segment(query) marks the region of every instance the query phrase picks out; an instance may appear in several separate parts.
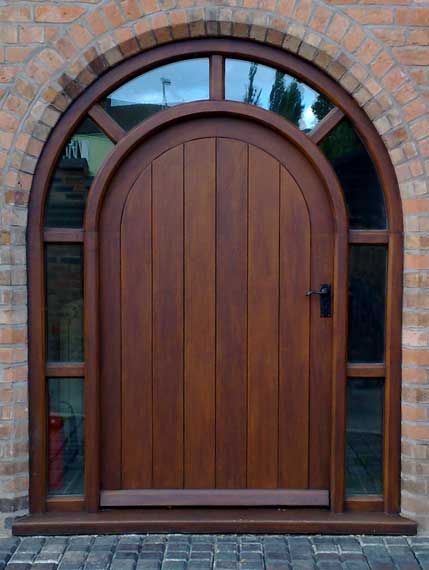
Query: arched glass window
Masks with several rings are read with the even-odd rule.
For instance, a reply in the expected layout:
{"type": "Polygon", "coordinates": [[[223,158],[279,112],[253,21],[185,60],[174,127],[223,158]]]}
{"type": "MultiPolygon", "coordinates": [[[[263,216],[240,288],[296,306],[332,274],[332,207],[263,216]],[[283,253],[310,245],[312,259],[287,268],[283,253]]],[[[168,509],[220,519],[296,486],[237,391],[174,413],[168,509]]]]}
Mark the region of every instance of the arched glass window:
{"type": "Polygon", "coordinates": [[[280,116],[294,125],[318,146],[332,166],[341,184],[349,217],[349,330],[348,347],[346,488],[347,496],[368,495],[382,503],[383,487],[383,440],[386,436],[385,407],[387,286],[389,277],[389,225],[381,176],[352,116],[339,109],[337,99],[316,88],[316,80],[304,81],[302,71],[297,73],[259,61],[245,54],[241,58],[225,57],[216,53],[168,62],[132,75],[92,102],[87,113],[68,136],[57,159],[46,196],[44,215],[45,325],[46,338],[44,343],[45,377],[47,384],[47,404],[48,438],[48,466],[47,487],[49,496],[68,495],[81,496],[84,492],[84,373],[85,369],[83,295],[84,256],[83,251],[85,206],[94,178],[102,171],[118,141],[153,115],[190,102],[226,100],[259,107],[280,116]],[[64,434],[55,440],[55,430],[64,434]],[[60,466],[59,455],[65,461],[60,466]]]}

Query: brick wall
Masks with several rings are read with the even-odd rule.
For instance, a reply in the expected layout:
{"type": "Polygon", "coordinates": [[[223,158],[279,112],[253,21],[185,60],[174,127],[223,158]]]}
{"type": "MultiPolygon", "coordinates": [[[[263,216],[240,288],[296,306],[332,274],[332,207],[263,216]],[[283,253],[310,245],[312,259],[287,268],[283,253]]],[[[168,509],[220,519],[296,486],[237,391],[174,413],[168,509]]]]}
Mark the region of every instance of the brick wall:
{"type": "Polygon", "coordinates": [[[429,137],[429,2],[422,0],[118,0],[9,1],[0,0],[0,164],[1,168],[0,213],[0,508],[5,519],[25,507],[28,485],[27,332],[25,238],[27,207],[34,168],[44,143],[61,114],[78,94],[107,68],[137,52],[179,38],[223,35],[254,38],[298,53],[339,81],[366,111],[386,143],[396,170],[402,194],[406,233],[403,350],[403,477],[402,511],[420,522],[420,531],[429,533],[429,137]]]}

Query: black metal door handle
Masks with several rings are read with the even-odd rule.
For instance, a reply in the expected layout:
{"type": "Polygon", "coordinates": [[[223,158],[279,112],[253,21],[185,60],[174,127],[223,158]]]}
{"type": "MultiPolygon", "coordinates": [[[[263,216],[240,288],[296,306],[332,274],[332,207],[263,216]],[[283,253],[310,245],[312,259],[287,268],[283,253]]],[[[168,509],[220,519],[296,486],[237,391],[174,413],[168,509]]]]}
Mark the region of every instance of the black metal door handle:
{"type": "Polygon", "coordinates": [[[332,310],[331,309],[331,284],[321,284],[319,292],[311,289],[306,292],[306,296],[319,295],[320,297],[320,316],[323,318],[327,318],[331,317],[332,310]]]}

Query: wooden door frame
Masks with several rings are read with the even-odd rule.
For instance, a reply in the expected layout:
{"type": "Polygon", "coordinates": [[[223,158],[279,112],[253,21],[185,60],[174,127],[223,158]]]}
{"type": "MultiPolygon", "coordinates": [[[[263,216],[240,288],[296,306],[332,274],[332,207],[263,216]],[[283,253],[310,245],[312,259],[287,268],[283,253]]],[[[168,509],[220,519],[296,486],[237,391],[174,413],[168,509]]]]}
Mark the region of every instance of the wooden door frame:
{"type": "MultiPolygon", "coordinates": [[[[98,510],[98,478],[99,450],[96,446],[99,421],[99,409],[91,404],[97,401],[97,375],[97,348],[96,338],[97,320],[85,315],[86,353],[89,357],[85,364],[61,365],[60,375],[85,375],[86,427],[86,498],[47,499],[47,406],[46,377],[56,366],[45,363],[44,282],[44,246],[46,242],[85,242],[85,269],[89,268],[97,253],[96,215],[91,222],[90,205],[94,203],[96,185],[90,192],[84,230],[44,230],[43,224],[45,203],[51,177],[64,144],[86,113],[118,144],[113,153],[138,143],[146,131],[159,128],[167,122],[182,119],[181,113],[217,113],[232,112],[265,123],[279,132],[289,133],[309,157],[317,156],[333,189],[338,186],[338,180],[316,145],[329,121],[325,121],[308,137],[282,118],[264,110],[238,103],[222,102],[223,85],[218,82],[222,57],[249,59],[274,66],[301,79],[328,97],[337,107],[335,122],[345,115],[357,130],[373,160],[384,192],[389,226],[387,231],[350,231],[348,237],[348,243],[389,243],[386,312],[386,354],[384,366],[368,365],[346,369],[344,358],[335,363],[335,377],[343,377],[343,385],[335,384],[333,408],[336,429],[332,429],[332,503],[334,511],[341,512],[344,506],[345,377],[347,372],[361,376],[373,375],[378,366],[381,375],[385,375],[384,510],[393,514],[399,510],[400,442],[401,332],[402,306],[402,208],[396,176],[384,144],[369,119],[342,87],[319,70],[296,56],[274,48],[245,40],[223,39],[198,39],[164,45],[133,57],[106,73],[91,86],[71,105],[49,137],[36,167],[29,208],[28,239],[30,356],[30,508],[32,513],[42,513],[48,510],[98,510]],[[203,103],[192,103],[164,111],[146,121],[127,135],[110,118],[97,103],[109,92],[128,79],[167,62],[202,56],[211,56],[211,100],[203,103]]],[[[98,288],[95,281],[90,287],[85,277],[86,306],[96,308],[98,288]]],[[[345,239],[337,245],[343,260],[347,257],[347,228],[340,227],[345,239]]],[[[334,267],[339,279],[346,284],[347,264],[334,267]]],[[[107,175],[108,167],[100,172],[96,182],[98,189],[107,175]]],[[[345,355],[346,334],[335,337],[345,355]]],[[[347,286],[343,290],[343,303],[335,312],[345,311],[347,286]]],[[[373,508],[368,500],[355,508],[364,510],[373,508]]],[[[345,207],[335,204],[339,211],[345,207]]],[[[338,295],[334,303],[340,304],[338,295]]]]}
{"type": "MultiPolygon", "coordinates": [[[[129,156],[136,147],[149,142],[152,135],[181,121],[192,119],[214,117],[233,117],[252,121],[267,127],[292,143],[309,161],[323,182],[326,196],[331,208],[335,226],[334,237],[333,290],[333,342],[332,381],[331,458],[330,481],[331,507],[334,512],[342,512],[343,506],[345,462],[345,406],[347,330],[347,251],[348,231],[347,212],[341,187],[331,166],[317,145],[296,127],[278,115],[257,107],[236,102],[222,101],[205,101],[185,104],[166,110],[151,117],[138,126],[119,142],[113,151],[108,162],[95,178],[87,204],[84,225],[84,292],[86,378],[90,394],[86,396],[91,408],[87,413],[86,430],[87,444],[92,449],[100,449],[101,444],[100,431],[100,333],[99,329],[100,317],[99,237],[98,230],[100,215],[104,199],[114,176],[124,159],[129,156]]],[[[88,507],[91,512],[97,512],[100,502],[100,454],[88,454],[86,466],[86,483],[88,507]]]]}

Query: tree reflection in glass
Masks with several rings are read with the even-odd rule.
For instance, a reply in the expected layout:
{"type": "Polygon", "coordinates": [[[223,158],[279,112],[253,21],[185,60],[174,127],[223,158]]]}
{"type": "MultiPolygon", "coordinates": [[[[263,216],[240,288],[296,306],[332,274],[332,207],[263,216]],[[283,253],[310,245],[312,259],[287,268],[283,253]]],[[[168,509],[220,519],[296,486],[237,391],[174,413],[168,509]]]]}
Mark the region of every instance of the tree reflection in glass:
{"type": "Polygon", "coordinates": [[[301,81],[280,70],[258,63],[227,58],[225,64],[225,98],[227,99],[255,105],[278,114],[284,117],[305,132],[311,131],[333,106],[324,96],[318,93],[301,81]]]}

